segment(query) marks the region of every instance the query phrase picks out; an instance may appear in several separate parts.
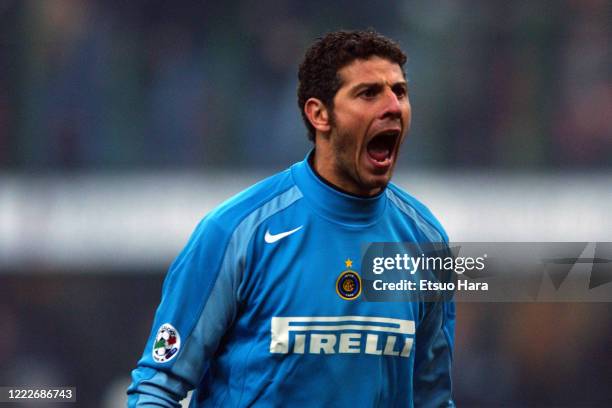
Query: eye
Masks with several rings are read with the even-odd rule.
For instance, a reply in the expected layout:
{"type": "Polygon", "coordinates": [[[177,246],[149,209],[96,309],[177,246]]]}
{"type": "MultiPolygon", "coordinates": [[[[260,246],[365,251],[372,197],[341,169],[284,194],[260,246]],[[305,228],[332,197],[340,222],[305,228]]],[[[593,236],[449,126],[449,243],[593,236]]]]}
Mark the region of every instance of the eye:
{"type": "Polygon", "coordinates": [[[401,84],[396,84],[392,89],[398,98],[402,98],[406,96],[407,94],[407,89],[405,85],[401,84]]]}
{"type": "Polygon", "coordinates": [[[377,90],[373,88],[368,88],[361,92],[360,96],[367,98],[372,98],[376,96],[377,92],[377,90]]]}
{"type": "Polygon", "coordinates": [[[357,94],[360,98],[367,99],[375,99],[382,90],[382,86],[381,86],[377,84],[371,84],[367,86],[366,86],[357,94]]]}

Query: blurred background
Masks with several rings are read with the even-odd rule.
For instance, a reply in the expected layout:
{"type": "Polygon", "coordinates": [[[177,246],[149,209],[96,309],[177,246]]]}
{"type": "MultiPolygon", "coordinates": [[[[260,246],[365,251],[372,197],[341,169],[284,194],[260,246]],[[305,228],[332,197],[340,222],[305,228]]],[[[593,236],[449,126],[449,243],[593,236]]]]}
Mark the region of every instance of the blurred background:
{"type": "MultiPolygon", "coordinates": [[[[429,206],[439,218],[453,241],[612,241],[612,3],[605,0],[514,1],[462,0],[385,2],[363,1],[234,1],[0,0],[0,385],[76,385],[79,407],[121,407],[131,371],[144,348],[166,269],[200,219],[216,205],[251,184],[303,158],[310,148],[296,102],[297,68],[308,43],[329,30],[371,28],[397,40],[409,56],[407,68],[414,120],[394,180],[429,206]]],[[[459,304],[454,382],[459,407],[607,407],[612,405],[612,303],[499,304],[459,304]]]]}

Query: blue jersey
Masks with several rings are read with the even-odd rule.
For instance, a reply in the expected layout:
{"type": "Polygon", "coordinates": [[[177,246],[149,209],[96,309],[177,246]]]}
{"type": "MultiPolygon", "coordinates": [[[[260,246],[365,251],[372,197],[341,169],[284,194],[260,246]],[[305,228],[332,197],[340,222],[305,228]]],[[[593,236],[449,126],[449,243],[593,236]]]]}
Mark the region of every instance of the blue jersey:
{"type": "Polygon", "coordinates": [[[361,198],[343,193],[328,185],[314,173],[308,161],[304,160],[240,193],[207,215],[197,227],[185,248],[171,266],[164,283],[162,297],[144,353],[132,375],[133,381],[128,390],[129,407],[144,406],[176,407],[190,389],[195,389],[190,407],[229,406],[333,406],[372,407],[453,406],[450,375],[454,325],[454,304],[446,302],[368,302],[354,293],[354,283],[347,274],[358,274],[362,245],[371,242],[447,242],[445,232],[430,212],[416,200],[391,183],[376,197],[361,198]],[[340,278],[347,279],[347,286],[338,285],[340,278]]]}

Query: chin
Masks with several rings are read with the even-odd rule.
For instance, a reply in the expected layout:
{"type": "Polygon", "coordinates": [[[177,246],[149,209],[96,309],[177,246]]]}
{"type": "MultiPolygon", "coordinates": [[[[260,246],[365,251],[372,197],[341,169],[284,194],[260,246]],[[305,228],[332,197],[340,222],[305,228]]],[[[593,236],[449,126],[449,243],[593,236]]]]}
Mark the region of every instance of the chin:
{"type": "Polygon", "coordinates": [[[387,186],[391,179],[390,175],[385,175],[383,176],[375,176],[371,178],[370,179],[366,184],[366,189],[370,191],[383,189],[387,186]]]}

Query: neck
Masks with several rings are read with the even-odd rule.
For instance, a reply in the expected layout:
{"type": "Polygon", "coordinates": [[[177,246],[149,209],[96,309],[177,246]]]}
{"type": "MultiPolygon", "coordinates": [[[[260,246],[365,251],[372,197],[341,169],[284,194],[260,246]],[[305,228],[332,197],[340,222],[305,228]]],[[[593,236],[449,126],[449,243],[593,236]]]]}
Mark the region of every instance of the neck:
{"type": "Polygon", "coordinates": [[[326,180],[317,175],[311,163],[315,152],[311,151],[307,157],[309,159],[298,163],[291,168],[294,179],[305,200],[312,209],[320,215],[331,221],[347,225],[363,226],[375,224],[386,208],[386,195],[382,193],[372,197],[358,197],[353,194],[341,191],[338,187],[331,184],[326,180]]]}
{"type": "Polygon", "coordinates": [[[330,149],[315,148],[314,153],[310,156],[309,161],[313,170],[318,177],[327,184],[336,189],[344,193],[363,198],[371,197],[380,193],[383,188],[366,189],[361,187],[347,177],[341,177],[340,172],[335,165],[335,158],[330,149]]]}

